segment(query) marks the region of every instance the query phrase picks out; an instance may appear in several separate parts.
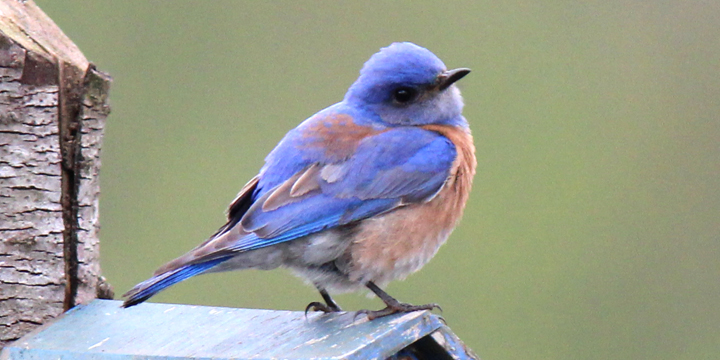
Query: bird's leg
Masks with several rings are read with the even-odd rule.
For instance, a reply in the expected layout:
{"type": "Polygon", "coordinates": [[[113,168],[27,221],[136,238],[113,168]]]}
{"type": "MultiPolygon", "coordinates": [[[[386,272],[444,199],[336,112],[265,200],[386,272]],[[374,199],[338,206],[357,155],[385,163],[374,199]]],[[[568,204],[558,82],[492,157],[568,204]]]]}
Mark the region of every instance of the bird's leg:
{"type": "Polygon", "coordinates": [[[340,307],[331,297],[325,289],[318,287],[317,288],[326,304],[319,302],[312,302],[307,306],[305,310],[305,314],[307,315],[308,311],[312,310],[313,311],[321,311],[326,313],[335,312],[339,312],[343,310],[340,307]]]}
{"type": "Polygon", "coordinates": [[[401,312],[403,313],[424,310],[432,310],[436,308],[442,310],[438,304],[413,305],[400,302],[388,294],[371,281],[366,284],[366,287],[374,293],[386,304],[386,308],[375,311],[362,310],[357,313],[360,314],[366,314],[369,320],[401,312]]]}

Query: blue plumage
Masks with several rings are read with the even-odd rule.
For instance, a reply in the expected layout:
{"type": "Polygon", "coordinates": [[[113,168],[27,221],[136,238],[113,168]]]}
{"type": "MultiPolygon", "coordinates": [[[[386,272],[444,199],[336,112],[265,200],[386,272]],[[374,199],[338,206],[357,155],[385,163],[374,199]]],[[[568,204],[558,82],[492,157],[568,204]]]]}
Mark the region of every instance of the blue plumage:
{"type": "Polygon", "coordinates": [[[144,301],[165,288],[193,276],[210,271],[240,269],[251,267],[267,269],[282,266],[290,267],[314,284],[326,300],[326,304],[312,303],[311,308],[327,311],[339,311],[326,290],[346,291],[366,285],[386,302],[390,312],[416,310],[420,308],[388,302],[391,298],[376,286],[416,270],[433,255],[440,243],[446,239],[462,212],[474,171],[475,161],[467,122],[461,114],[463,104],[458,89],[452,84],[468,73],[467,69],[447,70],[442,62],[428,50],[410,43],[395,43],[372,56],[361,70],[359,78],[350,88],[343,101],[319,112],[288,133],[268,156],[258,175],[245,186],[228,211],[228,222],[215,235],[186,254],[158,269],[154,277],[139,284],[129,291],[124,306],[131,306],[144,301]],[[411,230],[430,227],[416,235],[411,230]],[[374,269],[366,259],[378,261],[374,269]],[[448,214],[432,214],[446,209],[448,214]],[[455,183],[462,176],[460,187],[455,183]]]}
{"type": "Polygon", "coordinates": [[[139,290],[135,292],[124,302],[123,306],[128,307],[143,302],[164,289],[189,278],[202,273],[222,262],[227,260],[230,257],[222,257],[211,261],[195,264],[190,264],[174,270],[151,278],[135,286],[139,290]]]}

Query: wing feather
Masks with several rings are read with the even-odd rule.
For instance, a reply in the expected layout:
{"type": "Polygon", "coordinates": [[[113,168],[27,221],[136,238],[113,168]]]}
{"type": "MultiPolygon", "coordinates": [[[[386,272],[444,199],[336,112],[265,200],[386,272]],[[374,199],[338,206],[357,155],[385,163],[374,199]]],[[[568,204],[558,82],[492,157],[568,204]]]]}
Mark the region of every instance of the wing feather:
{"type": "MultiPolygon", "coordinates": [[[[168,271],[183,265],[200,263],[227,256],[232,253],[248,251],[285,242],[333,227],[345,225],[416,202],[422,202],[431,199],[443,186],[449,175],[457,153],[454,144],[438,133],[417,128],[399,128],[366,138],[359,145],[355,154],[343,161],[328,163],[321,161],[312,162],[271,189],[265,191],[259,187],[262,181],[257,178],[251,180],[231,206],[229,214],[236,216],[212,238],[184,256],[173,261],[159,270],[168,271]]],[[[265,173],[273,169],[262,169],[265,173]]]]}

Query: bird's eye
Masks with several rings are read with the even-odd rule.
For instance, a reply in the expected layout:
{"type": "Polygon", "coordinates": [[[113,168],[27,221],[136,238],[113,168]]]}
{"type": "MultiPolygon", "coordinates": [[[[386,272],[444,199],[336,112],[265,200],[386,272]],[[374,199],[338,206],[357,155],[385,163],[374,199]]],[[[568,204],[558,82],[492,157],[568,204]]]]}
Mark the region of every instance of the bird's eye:
{"type": "Polygon", "coordinates": [[[397,103],[402,104],[406,104],[416,99],[418,94],[417,90],[411,87],[400,87],[395,89],[393,93],[393,98],[397,103]]]}

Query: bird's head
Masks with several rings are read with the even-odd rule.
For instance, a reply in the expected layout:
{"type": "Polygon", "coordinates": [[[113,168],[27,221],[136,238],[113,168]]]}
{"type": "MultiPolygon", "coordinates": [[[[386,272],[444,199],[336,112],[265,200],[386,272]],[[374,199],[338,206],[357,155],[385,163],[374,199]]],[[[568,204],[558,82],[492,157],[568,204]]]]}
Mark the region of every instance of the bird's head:
{"type": "Polygon", "coordinates": [[[408,42],[394,43],[382,49],[368,60],[360,71],[360,76],[350,88],[345,97],[346,102],[362,107],[375,113],[388,125],[409,125],[446,124],[465,125],[461,114],[463,103],[460,93],[454,83],[469,73],[469,69],[463,68],[448,70],[442,61],[429,50],[408,42]]]}

